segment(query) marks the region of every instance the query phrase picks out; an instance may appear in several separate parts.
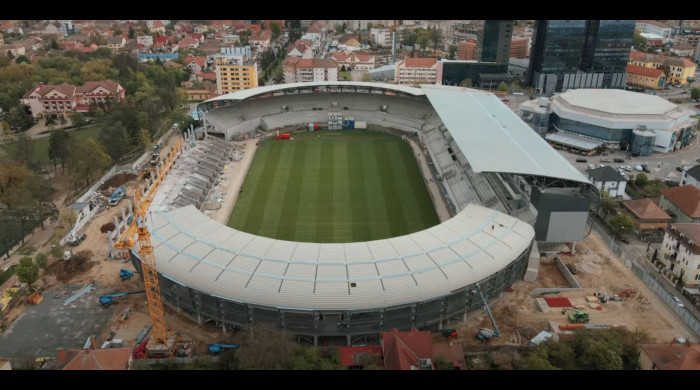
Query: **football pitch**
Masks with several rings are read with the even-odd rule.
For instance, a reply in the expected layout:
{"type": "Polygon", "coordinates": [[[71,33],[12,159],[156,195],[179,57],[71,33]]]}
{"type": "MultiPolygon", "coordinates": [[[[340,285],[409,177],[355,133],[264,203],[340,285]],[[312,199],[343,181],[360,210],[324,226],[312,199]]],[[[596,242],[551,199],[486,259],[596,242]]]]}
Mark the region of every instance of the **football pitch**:
{"type": "Polygon", "coordinates": [[[426,229],[439,223],[436,213],[411,148],[407,143],[398,137],[375,131],[355,130],[351,131],[325,131],[292,133],[293,140],[266,139],[256,152],[227,225],[252,234],[284,240],[319,243],[368,241],[402,235],[426,229]]]}

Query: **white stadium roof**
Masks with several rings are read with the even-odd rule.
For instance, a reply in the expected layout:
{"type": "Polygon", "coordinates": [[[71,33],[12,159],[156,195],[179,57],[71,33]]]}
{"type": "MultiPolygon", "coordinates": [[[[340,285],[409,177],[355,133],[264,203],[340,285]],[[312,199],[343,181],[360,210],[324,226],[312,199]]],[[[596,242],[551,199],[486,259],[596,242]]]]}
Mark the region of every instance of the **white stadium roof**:
{"type": "Polygon", "coordinates": [[[678,106],[658,96],[636,92],[614,89],[573,89],[556,95],[560,99],[564,100],[573,106],[602,112],[612,114],[628,114],[626,115],[642,114],[646,115],[653,114],[659,115],[675,109],[678,106]]]}
{"type": "Polygon", "coordinates": [[[221,225],[190,205],[165,213],[153,212],[148,224],[159,272],[175,282],[229,300],[289,309],[363,310],[419,302],[447,295],[456,290],[480,281],[505,267],[528,248],[534,237],[532,226],[511,216],[472,203],[450,220],[423,231],[388,239],[365,242],[318,244],[286,241],[257,236],[221,225]]]}
{"type": "Polygon", "coordinates": [[[524,122],[494,94],[465,88],[427,85],[421,85],[431,103],[475,172],[499,172],[543,176],[585,183],[590,183],[585,176],[574,167],[524,122]]]}

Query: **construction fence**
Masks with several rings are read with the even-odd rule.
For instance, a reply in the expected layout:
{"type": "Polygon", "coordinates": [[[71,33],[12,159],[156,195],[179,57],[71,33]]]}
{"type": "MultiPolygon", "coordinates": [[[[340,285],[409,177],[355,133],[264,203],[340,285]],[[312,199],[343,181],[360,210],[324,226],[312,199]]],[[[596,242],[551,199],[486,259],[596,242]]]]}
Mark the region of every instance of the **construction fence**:
{"type": "Polygon", "coordinates": [[[700,322],[698,318],[700,314],[696,308],[681,307],[672,299],[679,294],[674,290],[669,290],[666,283],[670,284],[671,282],[667,280],[660,280],[658,275],[647,271],[640,262],[648,261],[645,259],[634,259],[639,255],[631,254],[622,246],[617,244],[607,232],[604,227],[600,226],[598,222],[594,222],[592,225],[594,229],[611,249],[615,253],[623,260],[624,264],[634,272],[664,303],[668,305],[675,314],[682,320],[700,337],[700,322]]]}

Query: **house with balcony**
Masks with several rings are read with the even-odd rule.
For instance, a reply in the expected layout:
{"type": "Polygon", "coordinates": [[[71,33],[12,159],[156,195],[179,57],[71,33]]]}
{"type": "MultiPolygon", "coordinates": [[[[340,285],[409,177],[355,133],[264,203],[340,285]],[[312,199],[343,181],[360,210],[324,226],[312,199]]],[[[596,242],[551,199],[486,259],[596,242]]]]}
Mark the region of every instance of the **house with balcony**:
{"type": "Polygon", "coordinates": [[[665,229],[672,220],[672,217],[667,213],[657,204],[652,200],[648,198],[639,199],[623,202],[623,211],[635,221],[636,229],[639,232],[660,229],[665,229]]]}
{"type": "Polygon", "coordinates": [[[65,83],[54,85],[38,84],[25,94],[22,99],[23,104],[29,106],[32,116],[36,118],[59,117],[68,117],[74,112],[89,112],[90,105],[107,103],[109,101],[123,101],[125,97],[125,89],[116,81],[88,81],[82,86],[77,87],[73,85],[65,83]]]}
{"type": "Polygon", "coordinates": [[[673,223],[666,229],[661,248],[661,255],[659,259],[674,275],[682,280],[684,287],[693,288],[700,287],[700,224],[688,223],[673,223]]]}
{"type": "Polygon", "coordinates": [[[683,223],[700,223],[700,190],[692,185],[685,185],[661,191],[661,198],[659,204],[666,212],[674,218],[674,222],[683,223]]]}

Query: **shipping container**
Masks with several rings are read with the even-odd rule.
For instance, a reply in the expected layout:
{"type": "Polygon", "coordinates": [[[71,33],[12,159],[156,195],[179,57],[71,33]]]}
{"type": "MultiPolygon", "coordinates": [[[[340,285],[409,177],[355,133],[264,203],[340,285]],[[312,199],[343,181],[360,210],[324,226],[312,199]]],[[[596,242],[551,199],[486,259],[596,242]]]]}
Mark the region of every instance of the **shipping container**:
{"type": "Polygon", "coordinates": [[[276,135],[276,139],[290,139],[290,134],[288,133],[285,133],[281,134],[277,136],[276,135]]]}
{"type": "Polygon", "coordinates": [[[366,129],[367,127],[367,123],[364,121],[355,121],[354,124],[354,128],[357,129],[366,129]]]}

